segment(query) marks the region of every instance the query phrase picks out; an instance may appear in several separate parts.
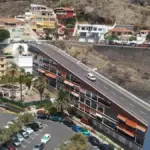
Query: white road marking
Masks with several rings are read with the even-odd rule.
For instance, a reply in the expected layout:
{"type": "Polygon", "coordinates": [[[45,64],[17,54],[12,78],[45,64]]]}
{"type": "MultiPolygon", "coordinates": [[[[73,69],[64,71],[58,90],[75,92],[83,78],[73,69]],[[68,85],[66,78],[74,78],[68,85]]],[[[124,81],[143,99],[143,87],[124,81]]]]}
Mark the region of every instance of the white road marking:
{"type": "Polygon", "coordinates": [[[20,145],[25,148],[27,146],[24,145],[20,145]]]}
{"type": "Polygon", "coordinates": [[[29,137],[33,140],[35,138],[31,136],[29,137]]]}
{"type": "Polygon", "coordinates": [[[120,99],[124,101],[125,99],[123,97],[119,97],[122,98],[120,99]]]}
{"type": "Polygon", "coordinates": [[[115,92],[111,92],[115,95],[117,94],[115,92]]]}
{"type": "Polygon", "coordinates": [[[141,110],[139,111],[144,114],[145,114],[145,112],[141,110]]]}
{"type": "Polygon", "coordinates": [[[24,142],[31,143],[31,142],[27,140],[23,140],[26,141],[24,142]]]}
{"type": "Polygon", "coordinates": [[[104,86],[105,89],[108,89],[108,87],[104,86]]]}
{"type": "Polygon", "coordinates": [[[129,104],[133,107],[135,106],[133,104],[129,104]]]}

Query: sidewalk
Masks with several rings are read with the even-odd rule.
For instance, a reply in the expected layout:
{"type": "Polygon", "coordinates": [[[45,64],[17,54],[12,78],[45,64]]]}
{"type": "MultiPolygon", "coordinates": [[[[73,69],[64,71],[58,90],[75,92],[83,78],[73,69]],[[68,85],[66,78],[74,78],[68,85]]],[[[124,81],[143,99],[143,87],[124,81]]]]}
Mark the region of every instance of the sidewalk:
{"type": "Polygon", "coordinates": [[[106,144],[110,144],[114,145],[115,149],[116,150],[125,150],[119,146],[119,145],[115,143],[110,139],[104,135],[97,131],[91,127],[81,122],[80,119],[79,119],[75,117],[73,117],[73,120],[79,125],[83,127],[86,127],[90,132],[91,130],[91,135],[92,135],[98,138],[102,143],[106,144]]]}

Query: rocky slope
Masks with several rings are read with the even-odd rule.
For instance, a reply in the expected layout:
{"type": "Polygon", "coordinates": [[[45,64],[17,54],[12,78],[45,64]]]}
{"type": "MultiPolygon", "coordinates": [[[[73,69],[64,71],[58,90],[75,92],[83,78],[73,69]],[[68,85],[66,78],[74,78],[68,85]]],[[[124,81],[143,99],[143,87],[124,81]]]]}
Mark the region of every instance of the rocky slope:
{"type": "MultiPolygon", "coordinates": [[[[131,0],[0,0],[0,15],[3,16],[14,16],[21,13],[25,13],[23,12],[28,9],[28,8],[31,3],[44,4],[50,7],[64,6],[74,6],[78,15],[80,19],[84,19],[88,20],[93,23],[100,23],[98,22],[105,23],[112,23],[112,24],[115,22],[119,23],[132,24],[139,26],[150,27],[150,17],[148,17],[150,14],[150,8],[149,6],[145,6],[135,5],[130,3],[131,0]]],[[[133,0],[134,1],[141,1],[141,0],[133,0]]],[[[148,3],[150,1],[148,0],[147,0],[148,3]]],[[[145,1],[146,0],[142,0],[142,1],[145,1]]]]}

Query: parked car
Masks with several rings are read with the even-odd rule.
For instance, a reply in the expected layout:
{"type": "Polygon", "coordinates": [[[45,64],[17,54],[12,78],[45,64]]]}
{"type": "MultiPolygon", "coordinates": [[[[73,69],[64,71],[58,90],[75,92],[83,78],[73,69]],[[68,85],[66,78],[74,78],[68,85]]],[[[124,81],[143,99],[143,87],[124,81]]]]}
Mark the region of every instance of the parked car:
{"type": "Polygon", "coordinates": [[[88,73],[87,78],[92,81],[96,81],[96,78],[93,73],[88,73]]]}
{"type": "Polygon", "coordinates": [[[34,133],[33,129],[29,128],[31,127],[24,126],[22,129],[28,133],[29,135],[34,133]]]}
{"type": "Polygon", "coordinates": [[[16,147],[20,147],[21,145],[21,143],[16,136],[14,136],[11,138],[13,143],[16,147]]]}
{"type": "Polygon", "coordinates": [[[102,143],[98,140],[100,139],[98,139],[94,136],[89,136],[88,139],[89,143],[90,143],[94,146],[98,146],[102,143]]]}
{"type": "Polygon", "coordinates": [[[36,121],[37,125],[38,123],[39,129],[41,129],[43,128],[43,124],[40,122],[36,121]]]}
{"type": "Polygon", "coordinates": [[[73,131],[82,133],[87,136],[90,136],[90,132],[87,130],[79,126],[75,125],[73,125],[72,128],[73,131]]]}
{"type": "Polygon", "coordinates": [[[46,134],[42,137],[41,142],[42,143],[46,144],[51,138],[51,135],[50,134],[46,134]]]}
{"type": "Polygon", "coordinates": [[[34,150],[43,150],[44,146],[44,144],[42,143],[35,145],[33,149],[34,150]]]}
{"type": "Polygon", "coordinates": [[[105,150],[114,150],[114,147],[111,146],[106,144],[102,144],[98,146],[100,148],[98,149],[105,150]]]}
{"type": "Polygon", "coordinates": [[[55,121],[63,122],[63,117],[61,116],[50,116],[50,120],[55,121]]]}
{"type": "Polygon", "coordinates": [[[38,131],[39,129],[39,125],[38,124],[34,122],[34,123],[27,124],[26,126],[29,127],[35,131],[38,131]]]}
{"type": "Polygon", "coordinates": [[[16,136],[20,142],[23,142],[24,141],[24,137],[20,134],[18,133],[16,136]]]}
{"type": "Polygon", "coordinates": [[[65,118],[63,121],[63,124],[69,127],[71,127],[76,124],[69,118],[65,118]]]}
{"type": "Polygon", "coordinates": [[[22,130],[19,132],[24,138],[28,138],[29,136],[29,135],[26,131],[22,130]]]}
{"type": "MultiPolygon", "coordinates": [[[[10,140],[2,144],[2,147],[7,149],[6,150],[16,150],[16,146],[13,144],[12,140],[10,140]]],[[[4,150],[5,150],[5,149],[4,150]]]]}
{"type": "Polygon", "coordinates": [[[47,114],[38,114],[37,117],[37,119],[42,119],[43,120],[47,119],[48,115],[47,117],[47,114]]]}

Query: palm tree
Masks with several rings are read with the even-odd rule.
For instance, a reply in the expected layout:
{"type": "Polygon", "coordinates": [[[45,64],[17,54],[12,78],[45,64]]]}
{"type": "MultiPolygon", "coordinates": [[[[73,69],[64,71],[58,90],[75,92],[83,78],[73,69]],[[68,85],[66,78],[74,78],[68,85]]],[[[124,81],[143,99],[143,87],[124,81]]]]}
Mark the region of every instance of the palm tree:
{"type": "Polygon", "coordinates": [[[38,91],[40,95],[40,99],[41,101],[43,96],[44,90],[47,86],[47,85],[46,81],[44,77],[39,77],[35,82],[35,87],[38,91]]]}
{"type": "Polygon", "coordinates": [[[20,101],[22,102],[23,101],[22,96],[22,85],[24,82],[24,80],[25,70],[21,68],[20,71],[19,83],[20,85],[20,101]]]}
{"type": "Polygon", "coordinates": [[[28,94],[28,93],[31,89],[32,83],[33,83],[32,79],[33,78],[27,75],[25,78],[25,82],[24,80],[26,86],[28,87],[28,90],[26,94],[28,94]]]}
{"type": "Polygon", "coordinates": [[[71,103],[72,103],[71,99],[69,97],[69,93],[68,92],[63,90],[64,89],[60,89],[57,94],[57,99],[56,97],[55,105],[57,109],[58,110],[62,112],[65,110],[63,109],[68,109],[69,108],[71,103]]]}
{"type": "Polygon", "coordinates": [[[21,45],[19,45],[18,48],[18,54],[21,55],[22,55],[22,54],[24,51],[24,47],[21,45]]]}
{"type": "Polygon", "coordinates": [[[15,77],[18,73],[18,67],[14,62],[13,64],[12,62],[11,67],[8,72],[10,74],[11,78],[12,90],[12,94],[11,95],[13,101],[14,99],[14,89],[15,77]]]}

